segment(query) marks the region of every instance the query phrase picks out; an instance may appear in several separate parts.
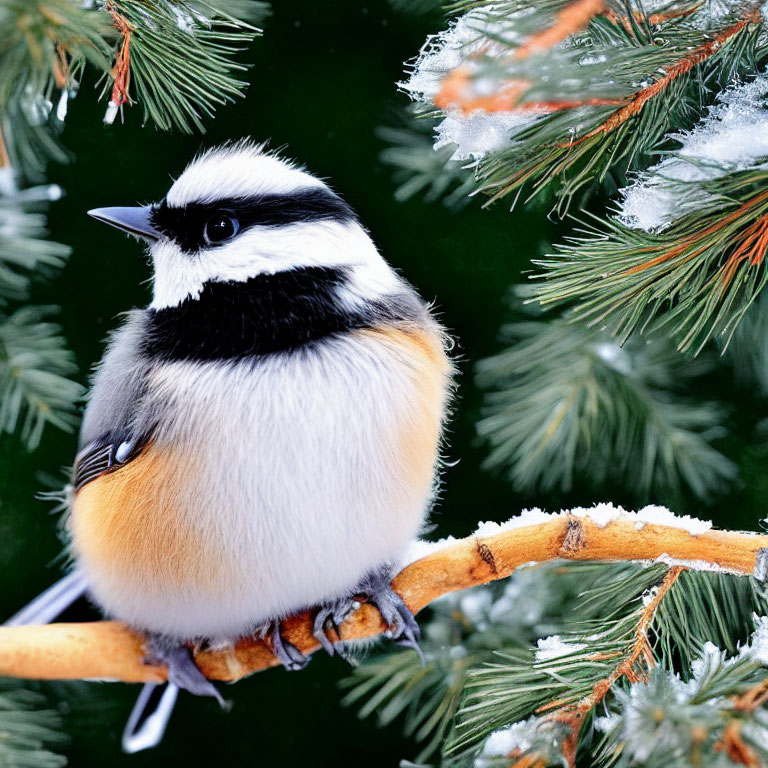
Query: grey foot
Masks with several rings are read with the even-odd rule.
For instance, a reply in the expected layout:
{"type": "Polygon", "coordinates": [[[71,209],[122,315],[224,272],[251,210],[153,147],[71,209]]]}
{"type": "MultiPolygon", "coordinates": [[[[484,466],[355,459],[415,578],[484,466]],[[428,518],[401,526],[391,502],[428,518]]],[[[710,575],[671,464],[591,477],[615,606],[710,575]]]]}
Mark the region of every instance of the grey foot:
{"type": "Polygon", "coordinates": [[[310,659],[292,644],[283,638],[281,632],[281,622],[278,620],[273,620],[257,630],[256,634],[270,643],[273,653],[284,667],[291,671],[297,671],[303,669],[307,664],[310,659]]]}
{"type": "Polygon", "coordinates": [[[213,683],[205,677],[194,662],[190,648],[177,642],[161,636],[149,636],[148,641],[147,660],[151,663],[166,664],[168,668],[168,681],[179,688],[200,696],[209,696],[215,698],[221,706],[225,707],[225,701],[213,683]]]}
{"type": "Polygon", "coordinates": [[[419,646],[421,634],[420,629],[413,615],[399,595],[392,590],[390,582],[391,574],[388,568],[369,575],[363,580],[353,596],[322,606],[315,617],[314,626],[314,635],[325,649],[332,655],[336,653],[348,659],[339,627],[363,603],[369,603],[377,608],[388,627],[386,634],[398,645],[415,650],[423,662],[423,655],[419,646]]]}
{"type": "Polygon", "coordinates": [[[341,636],[340,625],[356,610],[362,605],[362,601],[356,596],[349,598],[344,598],[321,606],[315,616],[313,624],[313,635],[330,656],[337,655],[352,664],[355,660],[346,652],[346,645],[341,636]]]}

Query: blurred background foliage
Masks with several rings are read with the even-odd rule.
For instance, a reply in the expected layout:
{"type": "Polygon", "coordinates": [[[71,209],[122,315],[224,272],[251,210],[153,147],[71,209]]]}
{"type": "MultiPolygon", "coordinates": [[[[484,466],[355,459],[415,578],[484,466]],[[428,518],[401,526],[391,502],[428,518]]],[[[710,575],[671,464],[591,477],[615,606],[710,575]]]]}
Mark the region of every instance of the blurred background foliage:
{"type": "MultiPolygon", "coordinates": [[[[710,436],[730,479],[727,498],[706,484],[697,491],[633,476],[630,466],[599,454],[600,472],[574,471],[567,482],[550,482],[545,491],[529,478],[517,483],[502,471],[482,469],[490,450],[477,438],[477,424],[492,417],[474,377],[476,362],[502,352],[525,326],[532,344],[532,318],[510,299],[511,286],[521,283],[532,259],[543,256],[570,228],[549,219],[544,201],[511,212],[503,201],[484,211],[477,200],[459,209],[423,200],[422,194],[398,202],[390,165],[393,134],[407,100],[393,85],[404,76],[402,62],[412,57],[429,34],[445,26],[441,11],[429,3],[375,2],[322,4],[298,1],[274,4],[263,35],[237,56],[250,65],[246,98],[218,110],[216,120],[206,120],[206,135],[167,133],[142,125],[141,107],[125,109],[125,124],[102,125],[104,105],[89,97],[100,89],[97,73],[86,74],[60,136],[73,161],[50,165],[46,179],[66,190],[64,198],[52,204],[47,221],[51,239],[72,249],[69,259],[53,279],[34,282],[29,291],[34,304],[62,306],[58,318],[83,385],[121,311],[148,303],[150,270],[138,244],[86,218],[89,207],[156,201],[197,150],[236,137],[265,139],[331,182],[356,207],[385,257],[431,301],[457,340],[460,392],[450,426],[443,486],[433,517],[436,535],[466,535],[479,520],[505,520],[528,505],[553,510],[609,499],[632,508],[651,503],[670,503],[677,513],[711,518],[721,527],[754,529],[765,514],[768,486],[763,467],[765,456],[756,427],[764,415],[766,390],[756,384],[763,358],[738,374],[713,359],[671,381],[650,381],[674,398],[694,393],[698,401],[719,403],[716,423],[704,422],[703,430],[728,425],[710,436]],[[527,325],[499,337],[500,326],[524,321],[527,325]]],[[[182,696],[161,747],[132,757],[120,754],[119,736],[137,690],[131,686],[86,683],[38,685],[60,707],[69,741],[63,751],[74,766],[245,764],[257,762],[272,766],[329,765],[350,760],[389,767],[418,750],[393,727],[385,737],[372,720],[359,721],[354,708],[343,708],[337,683],[349,674],[343,663],[319,655],[302,675],[273,670],[225,690],[233,711],[223,714],[213,702],[182,696]]],[[[4,570],[0,609],[7,617],[58,577],[61,545],[49,504],[35,500],[36,493],[59,486],[75,452],[75,435],[47,428],[36,451],[28,453],[18,434],[0,436],[0,562],[4,570]]],[[[745,360],[764,336],[756,320],[739,339],[745,360]]],[[[575,330],[568,360],[586,347],[575,330]]],[[[656,366],[668,351],[637,353],[656,366]]],[[[602,211],[606,200],[597,195],[590,207],[602,211]]],[[[86,618],[86,609],[78,609],[68,618],[86,618]]],[[[667,409],[677,401],[660,398],[667,409]]]]}

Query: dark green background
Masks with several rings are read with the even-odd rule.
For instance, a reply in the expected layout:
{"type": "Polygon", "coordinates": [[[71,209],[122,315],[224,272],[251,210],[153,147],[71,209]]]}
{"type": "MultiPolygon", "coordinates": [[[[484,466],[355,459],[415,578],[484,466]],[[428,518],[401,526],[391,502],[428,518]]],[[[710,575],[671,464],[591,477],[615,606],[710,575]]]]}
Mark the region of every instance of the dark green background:
{"type": "MultiPolygon", "coordinates": [[[[439,205],[395,204],[388,170],[377,161],[382,146],[373,132],[407,101],[393,85],[403,75],[402,62],[415,54],[427,35],[442,27],[440,16],[407,16],[393,12],[385,2],[276,3],[263,35],[242,58],[253,63],[247,99],[221,110],[205,136],[168,135],[141,126],[140,108],[126,110],[126,124],[104,128],[92,83],[87,81],[72,106],[63,139],[75,156],[71,165],[51,168],[50,179],[64,186],[67,196],[50,210],[51,237],[74,247],[72,258],[60,276],[35,288],[35,302],[61,304],[61,320],[84,381],[120,311],[148,302],[150,270],[137,243],[86,218],[85,211],[92,207],[158,200],[195,152],[230,138],[267,139],[332,183],[356,207],[386,258],[440,308],[442,319],[458,340],[461,392],[450,428],[448,459],[459,462],[446,471],[443,494],[433,517],[440,534],[466,535],[479,520],[505,520],[527,504],[551,509],[608,498],[632,503],[632,489],[577,489],[567,496],[524,498],[514,494],[503,479],[480,472],[483,451],[472,436],[481,403],[471,381],[472,362],[496,350],[498,327],[508,313],[503,304],[508,288],[560,232],[541,211],[508,213],[502,204],[487,212],[474,207],[456,214],[439,205]]],[[[415,753],[394,727],[385,733],[341,707],[337,682],[346,672],[345,664],[319,655],[300,675],[271,670],[225,690],[233,711],[223,714],[213,702],[183,695],[161,748],[130,757],[120,754],[118,738],[138,688],[119,684],[57,684],[43,687],[67,709],[66,727],[72,739],[67,751],[73,766],[218,765],[312,766],[339,765],[392,766],[415,753]]],[[[50,429],[35,454],[25,454],[14,437],[1,440],[0,552],[5,588],[0,598],[0,614],[8,616],[60,575],[55,560],[61,548],[50,506],[33,498],[73,459],[76,437],[50,429]]],[[[756,411],[750,399],[731,417],[736,430],[725,449],[744,468],[745,487],[703,514],[731,527],[755,528],[767,490],[759,457],[742,447],[739,435],[748,433],[756,411]]],[[[733,382],[725,374],[710,382],[714,392],[733,397],[733,382]]],[[[685,504],[677,510],[696,514],[696,506],[685,504]]]]}

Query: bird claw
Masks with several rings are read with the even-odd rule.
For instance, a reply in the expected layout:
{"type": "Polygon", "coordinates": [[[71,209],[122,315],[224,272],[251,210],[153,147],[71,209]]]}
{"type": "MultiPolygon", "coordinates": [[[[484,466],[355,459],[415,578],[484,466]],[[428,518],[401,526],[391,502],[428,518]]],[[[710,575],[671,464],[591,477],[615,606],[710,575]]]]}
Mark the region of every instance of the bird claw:
{"type": "Polygon", "coordinates": [[[423,666],[425,662],[419,643],[421,637],[421,630],[415,618],[400,596],[392,590],[388,580],[384,589],[380,590],[369,598],[369,602],[373,604],[379,611],[388,627],[387,635],[398,646],[415,650],[423,666]]]}
{"type": "Polygon", "coordinates": [[[313,623],[313,635],[330,655],[339,655],[350,663],[354,663],[346,649],[346,644],[341,637],[339,626],[364,602],[368,602],[377,608],[389,629],[384,634],[399,646],[415,650],[423,665],[424,659],[419,643],[421,636],[420,629],[413,615],[400,596],[391,589],[389,572],[385,570],[370,575],[364,579],[354,596],[329,603],[318,610],[313,623]]]}
{"type": "Polygon", "coordinates": [[[256,632],[262,639],[266,639],[270,644],[274,654],[283,667],[290,671],[297,671],[302,669],[308,664],[309,658],[304,654],[290,642],[283,638],[281,631],[281,622],[278,620],[272,620],[256,632]]]}
{"type": "Polygon", "coordinates": [[[356,610],[360,607],[360,602],[353,598],[345,598],[320,607],[314,619],[313,626],[313,635],[319,641],[321,645],[331,656],[337,655],[349,663],[354,665],[354,659],[347,653],[346,644],[341,638],[340,625],[356,610]]]}
{"type": "Polygon", "coordinates": [[[150,635],[147,639],[147,649],[146,662],[153,664],[165,664],[168,669],[168,681],[179,688],[200,696],[209,696],[215,698],[222,707],[226,707],[226,702],[214,684],[206,678],[197,666],[195,662],[190,648],[166,637],[158,635],[150,635]]]}

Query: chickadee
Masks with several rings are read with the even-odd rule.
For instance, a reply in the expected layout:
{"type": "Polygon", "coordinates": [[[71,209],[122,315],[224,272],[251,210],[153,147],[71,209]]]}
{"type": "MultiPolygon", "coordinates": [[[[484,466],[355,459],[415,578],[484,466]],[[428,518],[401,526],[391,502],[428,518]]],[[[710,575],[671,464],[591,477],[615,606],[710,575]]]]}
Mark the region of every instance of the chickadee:
{"type": "Polygon", "coordinates": [[[192,161],[158,205],[93,209],[89,215],[148,242],[154,269],[154,297],[147,309],[133,310],[112,338],[95,374],[82,427],[69,520],[71,547],[82,582],[105,614],[127,622],[149,636],[151,660],[168,664],[170,683],[203,695],[219,695],[194,664],[187,645],[204,641],[219,643],[258,633],[268,638],[278,659],[289,669],[301,668],[307,659],[280,636],[280,619],[317,605],[314,634],[329,652],[341,651],[329,629],[346,619],[361,597],[378,606],[397,643],[416,647],[420,632],[412,614],[390,587],[393,566],[404,547],[422,530],[435,488],[436,466],[452,373],[444,332],[416,292],[385,262],[350,206],[320,179],[252,144],[240,143],[215,149],[192,161]]]}

